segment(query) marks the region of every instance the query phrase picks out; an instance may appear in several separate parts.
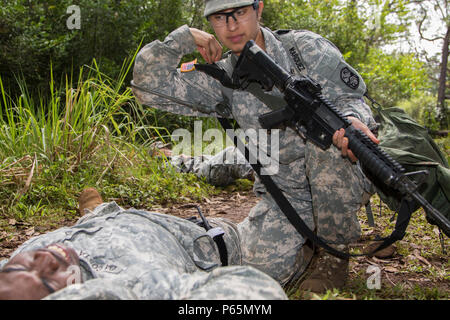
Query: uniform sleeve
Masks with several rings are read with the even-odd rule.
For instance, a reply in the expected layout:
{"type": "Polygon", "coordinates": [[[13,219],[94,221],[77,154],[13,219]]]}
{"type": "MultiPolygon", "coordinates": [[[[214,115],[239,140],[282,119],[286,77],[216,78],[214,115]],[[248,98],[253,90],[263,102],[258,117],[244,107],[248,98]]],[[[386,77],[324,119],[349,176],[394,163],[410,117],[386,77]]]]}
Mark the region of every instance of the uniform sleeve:
{"type": "Polygon", "coordinates": [[[286,294],[278,282],[266,274],[250,266],[228,266],[216,268],[208,273],[202,273],[198,272],[191,274],[183,274],[178,281],[178,295],[177,300],[268,300],[288,300],[286,294]]]}
{"type": "Polygon", "coordinates": [[[357,118],[367,125],[372,129],[376,127],[376,123],[373,117],[370,107],[364,102],[363,97],[366,91],[366,86],[363,80],[356,70],[347,63],[336,46],[326,39],[312,32],[306,31],[297,31],[295,37],[304,65],[309,76],[321,84],[325,97],[334,103],[335,106],[346,116],[352,116],[357,118]]]}
{"type": "Polygon", "coordinates": [[[145,105],[164,110],[173,113],[194,116],[217,116],[217,105],[223,101],[222,86],[218,81],[201,72],[196,71],[182,72],[177,67],[182,57],[193,52],[197,48],[188,26],[184,25],[170,33],[163,42],[156,40],[146,45],[137,55],[134,68],[133,79],[133,92],[138,101],[145,105]]]}

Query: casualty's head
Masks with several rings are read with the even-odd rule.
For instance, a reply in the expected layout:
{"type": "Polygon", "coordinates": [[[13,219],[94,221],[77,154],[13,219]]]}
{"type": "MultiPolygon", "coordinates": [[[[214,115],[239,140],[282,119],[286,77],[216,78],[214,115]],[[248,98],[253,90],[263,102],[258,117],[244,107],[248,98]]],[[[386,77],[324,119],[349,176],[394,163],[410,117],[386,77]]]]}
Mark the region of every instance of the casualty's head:
{"type": "MultiPolygon", "coordinates": [[[[23,252],[16,255],[7,262],[0,271],[0,300],[36,300],[41,299],[54,292],[64,288],[73,282],[74,278],[74,270],[78,269],[78,276],[80,275],[79,270],[79,259],[77,254],[74,250],[59,243],[55,243],[40,249],[31,251],[23,252]]],[[[82,281],[79,277],[78,281],[82,281]]]]}
{"type": "Polygon", "coordinates": [[[243,49],[246,43],[250,40],[254,40],[257,44],[263,41],[260,29],[260,21],[264,5],[262,1],[258,0],[206,0],[204,14],[214,30],[219,41],[233,52],[239,54],[243,49]]]}

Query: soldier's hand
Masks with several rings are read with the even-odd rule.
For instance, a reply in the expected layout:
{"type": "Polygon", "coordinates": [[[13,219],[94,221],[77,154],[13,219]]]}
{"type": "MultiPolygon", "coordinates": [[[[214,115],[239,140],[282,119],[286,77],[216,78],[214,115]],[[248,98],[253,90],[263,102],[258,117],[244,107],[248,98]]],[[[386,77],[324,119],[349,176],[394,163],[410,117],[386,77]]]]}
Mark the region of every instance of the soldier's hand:
{"type": "MultiPolygon", "coordinates": [[[[348,147],[348,138],[344,137],[345,133],[345,129],[337,130],[333,136],[333,144],[341,150],[343,156],[349,158],[352,162],[356,162],[358,160],[351,150],[348,147]]],[[[348,120],[350,120],[355,128],[360,130],[368,136],[374,143],[378,144],[380,142],[367,126],[358,119],[354,117],[348,117],[348,120]]]]}
{"type": "Polygon", "coordinates": [[[195,28],[190,28],[190,31],[195,41],[198,50],[207,63],[211,64],[215,62],[220,60],[222,56],[222,47],[215,37],[211,34],[195,28]]]}

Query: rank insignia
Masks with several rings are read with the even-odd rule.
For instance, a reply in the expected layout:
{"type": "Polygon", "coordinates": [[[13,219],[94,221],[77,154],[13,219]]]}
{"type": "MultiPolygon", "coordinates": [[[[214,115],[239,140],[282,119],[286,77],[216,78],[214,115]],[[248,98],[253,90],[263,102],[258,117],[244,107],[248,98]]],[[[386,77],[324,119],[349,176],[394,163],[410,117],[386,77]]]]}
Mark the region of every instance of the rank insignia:
{"type": "Polygon", "coordinates": [[[341,71],[340,76],[341,76],[341,80],[349,87],[355,90],[358,88],[360,81],[358,75],[351,71],[348,67],[344,67],[341,71]]]}
{"type": "Polygon", "coordinates": [[[197,59],[194,59],[196,60],[190,62],[184,63],[181,65],[180,70],[182,72],[190,72],[195,70],[195,64],[197,63],[197,59]]]}

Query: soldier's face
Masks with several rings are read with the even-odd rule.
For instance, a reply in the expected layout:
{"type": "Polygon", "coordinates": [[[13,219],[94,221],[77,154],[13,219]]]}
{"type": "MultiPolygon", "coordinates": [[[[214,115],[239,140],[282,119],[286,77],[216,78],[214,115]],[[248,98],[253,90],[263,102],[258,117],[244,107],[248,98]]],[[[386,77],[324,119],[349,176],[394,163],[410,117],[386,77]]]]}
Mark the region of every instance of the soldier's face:
{"type": "Polygon", "coordinates": [[[257,10],[254,9],[253,6],[248,6],[240,8],[229,9],[210,15],[209,20],[215,32],[217,37],[222,44],[236,54],[239,55],[242,51],[245,45],[249,40],[253,40],[257,41],[257,38],[262,37],[259,23],[264,4],[261,1],[257,10]],[[231,17],[230,13],[234,13],[231,17]]]}
{"type": "Polygon", "coordinates": [[[15,256],[4,266],[0,272],[0,300],[9,299],[16,299],[20,300],[27,299],[41,299],[54,292],[66,287],[69,283],[73,274],[71,266],[78,267],[79,261],[78,257],[75,251],[60,244],[53,244],[38,250],[20,253],[15,256]]]}

